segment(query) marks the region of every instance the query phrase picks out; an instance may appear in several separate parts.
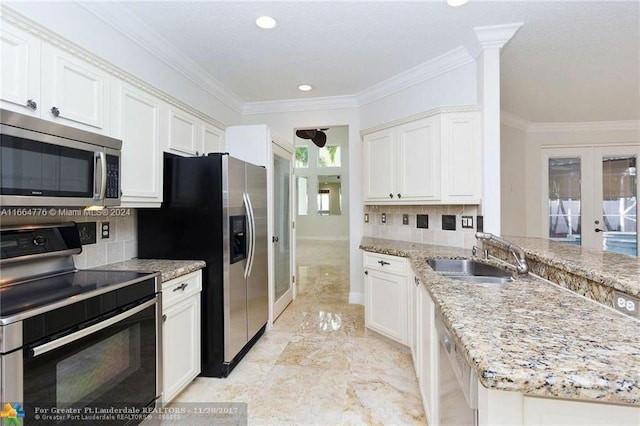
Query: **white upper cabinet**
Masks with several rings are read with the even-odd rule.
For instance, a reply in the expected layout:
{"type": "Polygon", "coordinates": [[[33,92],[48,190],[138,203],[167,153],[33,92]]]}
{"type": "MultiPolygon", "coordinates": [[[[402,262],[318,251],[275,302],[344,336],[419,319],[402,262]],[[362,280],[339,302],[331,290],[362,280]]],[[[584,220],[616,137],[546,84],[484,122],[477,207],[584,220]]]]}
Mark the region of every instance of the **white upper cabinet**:
{"type": "Polygon", "coordinates": [[[45,43],[42,47],[42,82],[41,91],[42,95],[41,112],[41,118],[99,133],[110,134],[110,89],[111,77],[109,73],[62,50],[45,43]]]}
{"type": "Polygon", "coordinates": [[[201,142],[202,140],[200,151],[205,154],[216,152],[224,152],[225,147],[224,140],[224,131],[205,123],[202,126],[202,131],[201,133],[202,137],[201,142]]]}
{"type": "Polygon", "coordinates": [[[391,129],[386,129],[381,131],[364,136],[364,144],[363,148],[364,160],[363,166],[365,179],[365,199],[371,201],[380,201],[393,200],[397,187],[396,188],[395,132],[391,129]]]}
{"type": "Polygon", "coordinates": [[[162,153],[161,149],[163,139],[167,134],[166,125],[168,113],[168,106],[158,99],[126,83],[117,81],[114,85],[113,96],[113,136],[122,140],[122,205],[132,207],[148,207],[159,206],[162,200],[162,153]]]}
{"type": "Polygon", "coordinates": [[[202,149],[197,137],[198,119],[187,113],[171,107],[169,122],[169,137],[167,150],[179,155],[186,155],[190,156],[202,154],[202,149]]]}
{"type": "Polygon", "coordinates": [[[480,113],[449,113],[443,114],[441,123],[442,129],[441,135],[442,159],[442,200],[454,204],[476,204],[480,202],[481,180],[481,126],[480,113]]]}
{"type": "Polygon", "coordinates": [[[481,149],[480,112],[476,111],[454,112],[443,112],[364,135],[363,140],[363,158],[365,203],[372,204],[384,203],[389,204],[478,204],[480,200],[481,177],[480,173],[481,149]]]}
{"type": "Polygon", "coordinates": [[[0,28],[0,104],[2,108],[25,114],[39,116],[40,92],[40,73],[41,41],[29,33],[7,23],[3,22],[0,28]]]}
{"type": "Polygon", "coordinates": [[[398,200],[412,201],[435,200],[440,199],[440,145],[438,139],[439,123],[436,118],[431,117],[401,126],[398,130],[397,165],[398,171],[397,175],[398,183],[396,196],[398,200]]]}

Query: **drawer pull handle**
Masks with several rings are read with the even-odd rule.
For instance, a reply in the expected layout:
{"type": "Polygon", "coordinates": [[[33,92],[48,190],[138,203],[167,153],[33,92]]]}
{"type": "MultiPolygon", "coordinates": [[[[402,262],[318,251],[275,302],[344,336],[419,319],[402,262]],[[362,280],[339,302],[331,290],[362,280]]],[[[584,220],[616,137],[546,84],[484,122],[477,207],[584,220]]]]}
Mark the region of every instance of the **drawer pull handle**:
{"type": "Polygon", "coordinates": [[[390,263],[383,260],[379,260],[378,263],[382,266],[386,265],[390,265],[390,263]]]}
{"type": "Polygon", "coordinates": [[[174,292],[181,290],[184,291],[189,284],[186,282],[184,282],[177,287],[173,289],[173,293],[174,292]]]}
{"type": "Polygon", "coordinates": [[[168,315],[164,314],[162,316],[162,321],[165,322],[166,322],[167,318],[167,316],[168,315]]]}
{"type": "Polygon", "coordinates": [[[419,280],[417,277],[414,277],[414,281],[416,286],[418,286],[420,281],[419,280]]]}

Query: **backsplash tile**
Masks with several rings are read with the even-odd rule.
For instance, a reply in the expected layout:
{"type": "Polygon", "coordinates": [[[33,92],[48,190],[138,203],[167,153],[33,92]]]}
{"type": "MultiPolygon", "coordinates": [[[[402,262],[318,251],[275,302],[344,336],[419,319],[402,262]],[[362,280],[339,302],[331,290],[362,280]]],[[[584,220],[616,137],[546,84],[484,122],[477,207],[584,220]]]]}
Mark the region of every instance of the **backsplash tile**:
{"type": "MultiPolygon", "coordinates": [[[[121,213],[125,212],[130,214],[121,216],[101,216],[97,213],[85,216],[81,210],[78,215],[68,216],[36,216],[22,217],[4,216],[0,217],[0,225],[4,226],[15,225],[46,224],[61,223],[70,221],[79,222],[95,222],[97,227],[97,236],[95,244],[83,245],[81,254],[74,256],[74,261],[76,268],[81,269],[91,268],[109,263],[127,260],[137,256],[137,240],[136,225],[137,215],[135,209],[127,209],[119,208],[113,212],[121,213]],[[110,236],[106,239],[101,238],[100,224],[108,221],[110,225],[110,236]]],[[[63,209],[67,211],[72,209],[63,209]]]]}
{"type": "Polygon", "coordinates": [[[462,229],[460,223],[462,216],[476,216],[478,212],[478,206],[462,206],[458,205],[444,206],[398,206],[376,205],[364,205],[364,213],[369,215],[369,222],[363,224],[363,236],[368,237],[391,239],[402,241],[450,246],[471,249],[476,242],[475,235],[475,229],[462,229]],[[454,215],[457,226],[455,231],[442,231],[442,215],[454,215]],[[417,228],[417,215],[428,215],[428,229],[417,228]],[[409,225],[404,225],[402,221],[402,214],[409,214],[409,225]],[[381,221],[382,213],[386,214],[386,224],[381,221]]]}

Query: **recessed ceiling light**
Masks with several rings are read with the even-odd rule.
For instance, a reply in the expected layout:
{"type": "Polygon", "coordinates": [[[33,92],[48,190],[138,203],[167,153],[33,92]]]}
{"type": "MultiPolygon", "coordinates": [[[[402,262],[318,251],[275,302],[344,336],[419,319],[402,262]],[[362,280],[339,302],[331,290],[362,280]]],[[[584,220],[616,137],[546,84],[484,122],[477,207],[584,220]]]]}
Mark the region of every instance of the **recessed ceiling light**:
{"type": "Polygon", "coordinates": [[[259,27],[263,29],[271,29],[275,27],[277,23],[275,19],[269,16],[261,16],[256,19],[256,25],[259,27]]]}
{"type": "Polygon", "coordinates": [[[455,7],[461,6],[467,3],[470,0],[447,0],[447,4],[450,6],[455,7]]]}
{"type": "Polygon", "coordinates": [[[298,86],[298,89],[301,91],[309,91],[313,89],[314,88],[310,85],[306,84],[302,84],[298,86]]]}

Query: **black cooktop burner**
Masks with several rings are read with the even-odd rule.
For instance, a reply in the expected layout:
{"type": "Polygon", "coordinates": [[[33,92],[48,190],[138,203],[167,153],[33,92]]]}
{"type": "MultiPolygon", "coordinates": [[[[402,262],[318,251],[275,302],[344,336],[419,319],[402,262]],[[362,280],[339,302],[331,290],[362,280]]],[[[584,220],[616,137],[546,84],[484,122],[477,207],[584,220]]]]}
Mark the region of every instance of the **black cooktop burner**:
{"type": "Polygon", "coordinates": [[[95,270],[79,270],[62,274],[23,282],[0,288],[0,318],[4,318],[54,304],[63,300],[69,304],[87,297],[91,297],[91,293],[99,294],[105,291],[109,291],[108,287],[116,287],[123,284],[149,277],[150,273],[146,272],[95,270]]]}

